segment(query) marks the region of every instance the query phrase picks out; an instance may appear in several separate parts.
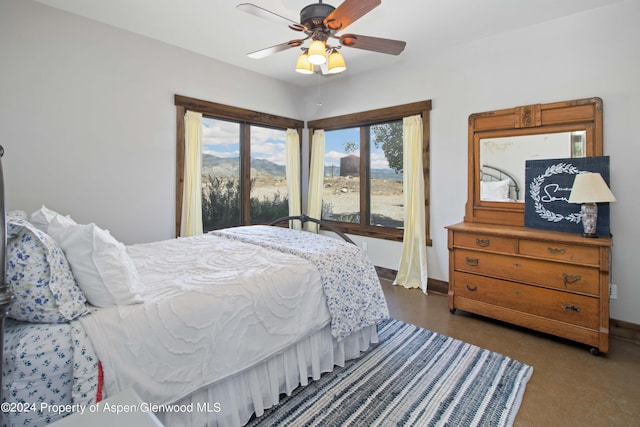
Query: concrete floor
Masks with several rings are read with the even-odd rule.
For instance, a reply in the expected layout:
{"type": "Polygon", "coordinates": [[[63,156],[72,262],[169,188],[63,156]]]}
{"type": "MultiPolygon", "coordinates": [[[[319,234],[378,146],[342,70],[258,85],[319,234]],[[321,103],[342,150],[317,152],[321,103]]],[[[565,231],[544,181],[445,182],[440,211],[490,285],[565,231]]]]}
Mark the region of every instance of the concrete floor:
{"type": "Polygon", "coordinates": [[[615,338],[610,338],[610,350],[605,356],[592,356],[587,346],[462,312],[449,313],[446,295],[432,293],[426,296],[419,290],[393,286],[389,280],[381,279],[391,316],[393,318],[503,354],[534,367],[533,375],[527,386],[523,401],[514,425],[535,427],[544,426],[640,426],[640,344],[615,338]]]}

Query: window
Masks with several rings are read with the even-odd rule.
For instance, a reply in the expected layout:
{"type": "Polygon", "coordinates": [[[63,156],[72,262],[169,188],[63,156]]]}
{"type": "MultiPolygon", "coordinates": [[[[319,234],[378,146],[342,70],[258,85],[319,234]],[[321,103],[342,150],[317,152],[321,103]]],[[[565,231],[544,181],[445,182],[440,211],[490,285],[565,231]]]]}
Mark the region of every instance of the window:
{"type": "Polygon", "coordinates": [[[423,122],[423,162],[425,173],[425,187],[427,244],[431,244],[429,229],[429,116],[431,101],[416,103],[308,122],[311,135],[315,129],[325,129],[325,168],[322,218],[329,221],[344,232],[367,236],[402,241],[404,216],[402,149],[402,117],[421,114],[423,122]]]}
{"type": "Polygon", "coordinates": [[[240,123],[203,116],[202,125],[202,210],[203,228],[205,232],[211,230],[240,224],[242,200],[241,194],[240,153],[240,123]]]}
{"type": "Polygon", "coordinates": [[[360,128],[347,128],[325,132],[324,189],[322,196],[322,219],[333,221],[356,224],[360,222],[360,128]]]}
{"type": "Polygon", "coordinates": [[[251,179],[250,184],[250,224],[271,222],[275,219],[289,215],[288,198],[288,191],[286,179],[286,129],[273,129],[261,126],[251,125],[250,152],[251,179]]]}
{"type": "Polygon", "coordinates": [[[325,131],[325,169],[322,219],[359,224],[361,215],[361,193],[363,188],[368,191],[369,208],[370,215],[366,221],[369,225],[379,227],[402,228],[404,219],[402,157],[402,120],[398,120],[374,125],[325,131]],[[361,180],[368,175],[368,184],[361,185],[361,180]],[[362,133],[364,140],[359,141],[362,133]],[[368,171],[363,173],[368,164],[368,171]]]}
{"type": "Polygon", "coordinates": [[[180,220],[182,201],[182,187],[184,164],[184,115],[187,110],[203,113],[202,188],[203,224],[205,231],[232,226],[265,223],[288,214],[288,200],[285,167],[285,137],[287,128],[302,129],[304,122],[184,97],[176,95],[175,100],[177,108],[177,141],[176,230],[180,230],[180,220]]]}

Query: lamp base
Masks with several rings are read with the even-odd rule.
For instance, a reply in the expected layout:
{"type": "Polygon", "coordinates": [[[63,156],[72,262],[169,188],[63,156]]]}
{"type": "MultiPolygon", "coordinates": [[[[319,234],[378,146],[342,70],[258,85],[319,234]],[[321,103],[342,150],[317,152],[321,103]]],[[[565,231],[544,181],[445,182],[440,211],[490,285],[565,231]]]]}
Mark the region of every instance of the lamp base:
{"type": "Polygon", "coordinates": [[[581,211],[583,226],[583,237],[595,238],[598,237],[596,233],[597,217],[597,205],[594,203],[583,203],[581,207],[581,211]]]}

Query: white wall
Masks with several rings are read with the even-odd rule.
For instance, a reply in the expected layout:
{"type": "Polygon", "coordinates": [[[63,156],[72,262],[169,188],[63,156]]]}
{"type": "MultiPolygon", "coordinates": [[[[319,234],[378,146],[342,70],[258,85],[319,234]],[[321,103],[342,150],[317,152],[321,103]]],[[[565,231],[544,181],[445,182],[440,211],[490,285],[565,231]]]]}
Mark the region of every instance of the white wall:
{"type": "MultiPolygon", "coordinates": [[[[351,79],[325,80],[322,87],[322,107],[318,107],[317,88],[303,90],[160,43],[25,0],[0,0],[0,142],[5,148],[4,164],[8,208],[32,211],[44,203],[83,222],[92,221],[111,230],[124,243],[146,242],[174,236],[175,118],[174,93],[305,120],[309,120],[417,101],[431,98],[431,224],[433,244],[428,251],[429,277],[448,281],[448,258],[445,226],[463,220],[466,197],[467,157],[467,117],[473,113],[522,105],[598,96],[604,100],[605,154],[611,156],[611,187],[618,200],[611,208],[611,228],[614,235],[612,279],[618,286],[619,299],[611,301],[612,318],[640,324],[640,287],[635,272],[636,243],[640,233],[634,219],[640,203],[631,186],[639,179],[637,164],[640,152],[635,123],[640,115],[640,49],[639,2],[633,0],[475,42],[428,53],[420,63],[403,63],[391,70],[374,72],[351,79]]],[[[365,241],[374,264],[397,269],[401,244],[357,237],[357,242],[365,241]]],[[[305,134],[303,152],[309,147],[305,134]]]]}
{"type": "Polygon", "coordinates": [[[82,222],[93,222],[110,230],[117,238],[126,243],[144,242],[172,237],[175,233],[175,168],[176,112],[174,93],[303,120],[296,106],[297,88],[193,53],[29,1],[1,0],[0,7],[0,142],[5,148],[4,164],[8,207],[32,212],[43,203],[82,222]]]}
{"type": "MultiPolygon", "coordinates": [[[[473,113],[536,103],[543,103],[598,96],[604,100],[604,152],[611,157],[611,187],[618,201],[611,205],[611,229],[614,236],[611,279],[618,287],[618,300],[611,300],[611,318],[640,324],[640,283],[637,279],[636,256],[640,233],[635,217],[640,208],[640,199],[632,187],[639,180],[640,140],[637,129],[640,116],[640,26],[636,24],[640,15],[640,2],[631,0],[517,31],[425,54],[422,63],[404,63],[392,69],[324,85],[321,108],[317,107],[317,93],[309,92],[306,97],[308,120],[428,99],[433,101],[431,115],[431,225],[433,244],[428,250],[429,277],[448,281],[448,262],[446,226],[463,220],[467,192],[467,134],[468,116],[473,113]]],[[[390,252],[389,243],[368,239],[368,252],[376,265],[397,269],[400,251],[390,252]]]]}

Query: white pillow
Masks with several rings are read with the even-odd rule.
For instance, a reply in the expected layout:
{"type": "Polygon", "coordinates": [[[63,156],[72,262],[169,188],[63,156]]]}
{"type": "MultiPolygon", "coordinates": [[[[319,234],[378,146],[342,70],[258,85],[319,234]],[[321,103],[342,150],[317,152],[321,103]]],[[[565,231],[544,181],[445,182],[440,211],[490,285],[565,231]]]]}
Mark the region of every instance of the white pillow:
{"type": "Polygon", "coordinates": [[[46,233],[48,233],[48,229],[50,224],[52,220],[57,218],[61,226],[75,225],[77,221],[75,221],[68,216],[64,216],[42,205],[42,207],[31,214],[29,221],[32,224],[37,228],[46,233]]]}
{"type": "Polygon", "coordinates": [[[504,201],[509,200],[509,180],[502,180],[500,181],[481,181],[481,200],[492,201],[504,201]]]}
{"type": "Polygon", "coordinates": [[[61,224],[58,218],[54,218],[49,225],[49,233],[64,251],[78,285],[85,295],[89,303],[98,307],[133,304],[142,302],[139,292],[139,281],[137,271],[123,244],[110,235],[109,231],[100,228],[94,224],[81,225],[77,224],[67,225],[61,224]]]}

